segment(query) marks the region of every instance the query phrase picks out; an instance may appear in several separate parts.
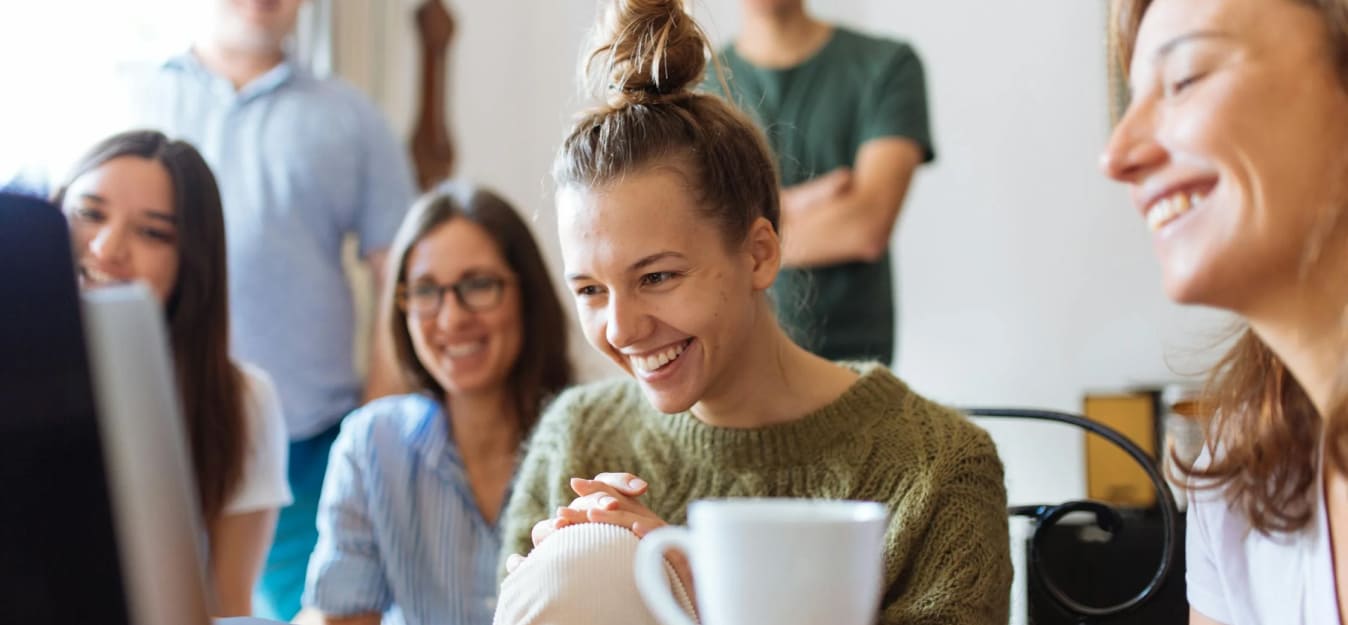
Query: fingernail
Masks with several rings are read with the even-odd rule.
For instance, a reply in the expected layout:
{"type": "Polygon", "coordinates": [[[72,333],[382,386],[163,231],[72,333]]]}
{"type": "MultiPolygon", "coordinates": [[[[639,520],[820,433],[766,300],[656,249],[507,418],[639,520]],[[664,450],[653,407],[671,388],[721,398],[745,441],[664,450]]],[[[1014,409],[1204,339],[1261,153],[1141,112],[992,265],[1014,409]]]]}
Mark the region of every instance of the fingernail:
{"type": "Polygon", "coordinates": [[[645,481],[639,478],[634,478],[627,483],[633,489],[639,489],[644,488],[648,485],[645,481]]]}

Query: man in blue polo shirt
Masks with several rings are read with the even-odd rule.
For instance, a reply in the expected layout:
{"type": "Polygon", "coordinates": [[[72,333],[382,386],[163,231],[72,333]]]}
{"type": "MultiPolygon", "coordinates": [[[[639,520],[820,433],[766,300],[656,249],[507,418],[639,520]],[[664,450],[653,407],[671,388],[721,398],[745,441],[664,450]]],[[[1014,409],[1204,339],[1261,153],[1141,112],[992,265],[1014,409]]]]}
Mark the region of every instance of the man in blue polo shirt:
{"type": "Polygon", "coordinates": [[[234,356],[268,370],[278,387],[291,441],[290,477],[295,503],[282,511],[254,603],[256,615],[288,621],[298,610],[307,562],[316,540],[315,514],[330,447],[343,416],[382,389],[365,388],[353,365],[354,318],[352,297],[341,263],[343,240],[354,234],[361,256],[380,277],[385,252],[415,191],[405,152],[376,108],[352,87],[338,80],[318,79],[288,59],[283,46],[294,27],[302,0],[259,2],[214,0],[216,13],[210,33],[185,54],[171,59],[137,82],[133,110],[140,122],[197,145],[219,179],[226,219],[234,356]]]}

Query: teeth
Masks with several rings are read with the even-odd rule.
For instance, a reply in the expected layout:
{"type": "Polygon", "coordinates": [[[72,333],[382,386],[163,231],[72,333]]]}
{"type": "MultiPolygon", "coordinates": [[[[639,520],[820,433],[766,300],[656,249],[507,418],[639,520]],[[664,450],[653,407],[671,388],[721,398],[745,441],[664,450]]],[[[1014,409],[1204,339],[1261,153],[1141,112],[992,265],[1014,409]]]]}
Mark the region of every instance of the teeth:
{"type": "Polygon", "coordinates": [[[446,346],[446,352],[449,357],[453,358],[457,358],[470,355],[477,353],[483,349],[483,342],[479,342],[455,344],[446,346]]]}
{"type": "Polygon", "coordinates": [[[90,281],[96,283],[119,283],[123,281],[110,275],[102,272],[92,267],[86,266],[83,269],[85,276],[90,281]]]}
{"type": "Polygon", "coordinates": [[[1147,225],[1150,230],[1154,232],[1158,230],[1161,224],[1169,220],[1172,216],[1172,212],[1170,209],[1170,203],[1168,198],[1163,198],[1154,202],[1148,210],[1146,217],[1147,225]]]}
{"type": "Polygon", "coordinates": [[[1184,193],[1180,192],[1157,200],[1147,212],[1146,221],[1149,229],[1155,233],[1166,225],[1188,212],[1202,200],[1203,196],[1197,193],[1184,193]]]}
{"type": "Polygon", "coordinates": [[[640,356],[630,356],[629,359],[635,368],[643,372],[653,372],[665,366],[679,357],[683,352],[685,348],[686,342],[681,342],[656,354],[644,357],[640,356]]]}

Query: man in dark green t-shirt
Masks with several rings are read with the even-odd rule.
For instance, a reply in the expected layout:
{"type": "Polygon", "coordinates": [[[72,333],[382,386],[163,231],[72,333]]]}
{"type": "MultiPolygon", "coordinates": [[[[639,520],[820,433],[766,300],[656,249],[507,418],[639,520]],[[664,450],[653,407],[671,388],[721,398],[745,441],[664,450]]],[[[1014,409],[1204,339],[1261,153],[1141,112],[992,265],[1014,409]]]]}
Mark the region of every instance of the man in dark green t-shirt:
{"type": "MultiPolygon", "coordinates": [[[[786,268],[772,289],[780,319],[803,346],[829,359],[873,359],[888,363],[894,359],[895,298],[888,245],[915,168],[935,158],[929,128],[924,74],[919,58],[907,43],[872,37],[814,19],[804,11],[804,0],[742,0],[745,28],[720,56],[732,100],[760,122],[778,159],[782,187],[782,235],[786,268]]],[[[709,90],[726,95],[713,70],[705,83],[709,90]]]]}

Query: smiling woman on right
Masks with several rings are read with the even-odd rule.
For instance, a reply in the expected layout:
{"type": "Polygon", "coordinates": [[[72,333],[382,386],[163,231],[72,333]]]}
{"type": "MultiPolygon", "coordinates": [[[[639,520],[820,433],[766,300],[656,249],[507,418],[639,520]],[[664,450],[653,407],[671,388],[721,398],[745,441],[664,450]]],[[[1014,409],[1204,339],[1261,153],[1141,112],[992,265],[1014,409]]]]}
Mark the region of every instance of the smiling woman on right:
{"type": "Polygon", "coordinates": [[[1127,64],[1131,100],[1101,160],[1107,175],[1129,186],[1135,204],[1151,230],[1167,293],[1178,302],[1223,308],[1239,315],[1248,327],[1213,372],[1205,403],[1208,446],[1195,464],[1181,469],[1195,490],[1188,513],[1187,576],[1192,624],[1343,623],[1348,613],[1348,433],[1344,430],[1348,407],[1348,211],[1348,0],[1115,0],[1115,59],[1127,64]]]}

